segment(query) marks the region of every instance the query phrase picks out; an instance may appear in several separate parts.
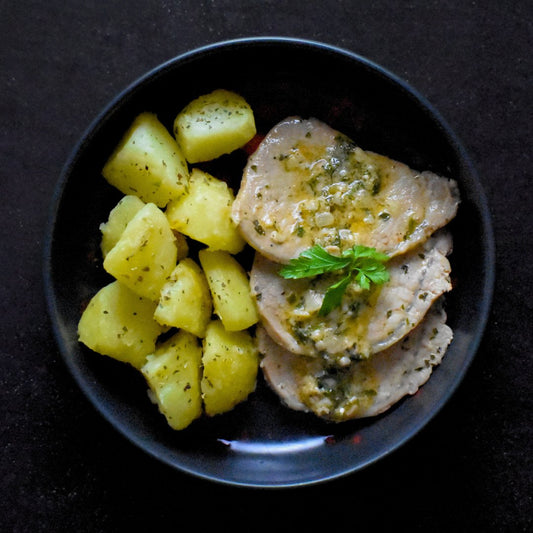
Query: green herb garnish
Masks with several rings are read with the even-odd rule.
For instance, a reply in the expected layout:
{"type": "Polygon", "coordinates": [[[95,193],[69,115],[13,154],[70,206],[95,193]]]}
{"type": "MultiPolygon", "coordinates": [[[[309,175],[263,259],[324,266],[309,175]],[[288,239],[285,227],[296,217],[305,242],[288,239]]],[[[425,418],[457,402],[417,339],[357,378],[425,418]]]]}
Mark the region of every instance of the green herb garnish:
{"type": "Polygon", "coordinates": [[[379,252],[374,248],[358,245],[346,250],[339,256],[332,255],[319,245],[315,246],[301,253],[298,258],[293,259],[280,270],[279,274],[286,279],[296,279],[316,276],[326,273],[346,269],[346,275],[339,281],[329,287],[326,292],[319,312],[321,316],[328,314],[332,309],[340,305],[342,297],[350,283],[354,281],[364,290],[370,289],[371,283],[382,284],[389,280],[389,274],[384,264],[389,258],[386,254],[379,252]]]}

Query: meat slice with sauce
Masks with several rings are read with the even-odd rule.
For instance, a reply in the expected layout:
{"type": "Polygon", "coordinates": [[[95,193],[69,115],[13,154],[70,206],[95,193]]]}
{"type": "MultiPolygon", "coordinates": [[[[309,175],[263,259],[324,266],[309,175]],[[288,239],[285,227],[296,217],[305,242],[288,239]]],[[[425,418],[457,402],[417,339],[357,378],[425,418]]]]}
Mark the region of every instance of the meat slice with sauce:
{"type": "Polygon", "coordinates": [[[458,190],[455,182],[428,171],[418,172],[399,162],[357,147],[349,138],[316,119],[303,120],[297,117],[290,117],[282,121],[271,130],[248,161],[240,188],[233,206],[232,215],[246,241],[263,255],[273,261],[285,263],[313,245],[319,244],[331,251],[342,251],[356,244],[366,245],[393,256],[403,253],[424,241],[436,230],[443,226],[455,216],[458,204],[458,190]]]}
{"type": "Polygon", "coordinates": [[[316,357],[325,356],[338,366],[345,366],[353,360],[366,358],[391,346],[411,331],[421,321],[433,302],[440,296],[451,289],[450,266],[447,256],[452,246],[451,236],[445,230],[441,231],[409,253],[394,258],[388,263],[389,281],[382,285],[363,291],[355,281],[349,285],[342,299],[341,305],[322,317],[319,312],[326,290],[343,276],[342,271],[304,279],[284,279],[279,274],[280,265],[256,253],[250,276],[251,289],[255,297],[263,326],[277,343],[292,353],[316,357]]]}
{"type": "Polygon", "coordinates": [[[332,366],[323,357],[311,358],[289,352],[273,341],[264,328],[258,328],[257,334],[260,352],[263,356],[261,366],[266,380],[285,405],[295,410],[312,412],[322,418],[336,422],[377,415],[385,411],[405,396],[414,394],[429,378],[435,366],[440,363],[452,338],[452,331],[446,324],[446,314],[438,303],[431,308],[422,322],[407,336],[389,348],[374,355],[370,359],[354,362],[343,368],[332,366]]]}

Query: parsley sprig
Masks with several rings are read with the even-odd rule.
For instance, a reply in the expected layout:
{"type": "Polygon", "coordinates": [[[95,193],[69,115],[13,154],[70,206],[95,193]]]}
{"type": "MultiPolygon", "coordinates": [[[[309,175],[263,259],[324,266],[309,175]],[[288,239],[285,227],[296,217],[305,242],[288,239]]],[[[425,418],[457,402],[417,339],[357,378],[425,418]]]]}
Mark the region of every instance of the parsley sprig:
{"type": "Polygon", "coordinates": [[[296,279],[310,277],[345,269],[345,276],[327,289],[319,312],[321,316],[327,315],[330,311],[341,304],[342,298],[349,284],[354,281],[364,290],[370,289],[371,283],[382,284],[389,280],[389,274],[385,265],[389,258],[386,254],[379,252],[374,248],[358,245],[346,250],[339,256],[332,255],[319,245],[315,245],[302,253],[282,268],[279,273],[284,279],[296,279]]]}

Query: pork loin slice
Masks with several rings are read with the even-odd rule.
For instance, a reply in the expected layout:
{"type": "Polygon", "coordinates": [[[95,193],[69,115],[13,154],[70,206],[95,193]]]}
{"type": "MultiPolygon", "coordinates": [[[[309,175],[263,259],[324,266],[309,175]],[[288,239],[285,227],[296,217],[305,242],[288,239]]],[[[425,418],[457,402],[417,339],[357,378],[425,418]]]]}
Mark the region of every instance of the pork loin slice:
{"type": "Polygon", "coordinates": [[[340,306],[323,317],[318,314],[327,288],[344,276],[342,272],[327,274],[313,278],[297,279],[284,279],[278,273],[281,266],[256,253],[250,276],[251,291],[255,297],[262,323],[272,338],[291,353],[312,356],[325,356],[340,366],[348,364],[351,360],[365,358],[390,346],[406,335],[420,322],[431,305],[438,297],[451,289],[449,261],[446,256],[451,251],[452,241],[449,232],[441,230],[414,250],[404,255],[395,257],[387,264],[391,280],[380,286],[373,286],[369,291],[362,290],[354,281],[347,289],[340,306]]]}
{"type": "Polygon", "coordinates": [[[312,412],[322,418],[336,422],[377,415],[385,411],[405,396],[414,394],[429,378],[435,366],[440,363],[453,336],[452,331],[446,324],[446,314],[438,302],[430,310],[417,328],[399,342],[366,360],[354,362],[343,368],[331,367],[324,358],[311,358],[290,353],[273,341],[264,328],[259,327],[257,333],[260,352],[263,356],[261,366],[264,375],[270,386],[290,409],[312,412]]]}
{"type": "Polygon", "coordinates": [[[232,217],[246,241],[263,255],[273,261],[285,263],[315,244],[342,251],[357,244],[373,247],[391,256],[402,253],[427,239],[435,230],[443,226],[456,215],[459,195],[455,181],[441,177],[429,171],[418,172],[401,163],[375,153],[364,151],[342,134],[316,119],[303,120],[294,116],[282,121],[271,130],[248,161],[232,211],[232,217]]]}

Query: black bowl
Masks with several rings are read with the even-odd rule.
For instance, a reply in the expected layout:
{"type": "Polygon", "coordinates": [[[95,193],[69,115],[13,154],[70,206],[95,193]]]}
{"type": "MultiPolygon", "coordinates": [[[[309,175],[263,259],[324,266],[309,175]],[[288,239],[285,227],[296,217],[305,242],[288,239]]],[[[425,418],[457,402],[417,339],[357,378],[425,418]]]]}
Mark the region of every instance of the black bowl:
{"type": "MultiPolygon", "coordinates": [[[[45,244],[44,271],[46,295],[54,331],[64,360],[78,384],[101,414],[119,431],[143,450],[173,467],[204,478],[236,485],[263,487],[304,485],[338,477],[361,469],[394,450],[420,430],[444,405],[463,377],[477,349],[489,313],[494,273],[494,247],[487,202],[471,162],[456,136],[429,103],[405,83],[382,68],[350,52],[319,43],[282,38],[251,38],[215,44],[186,53],[156,68],[117,96],[92,124],[64,167],[53,200],[45,244]],[[448,320],[456,335],[443,362],[419,393],[405,399],[380,417],[333,425],[283,407],[261,378],[252,397],[229,413],[210,419],[199,419],[183,432],[172,431],[148,399],[142,376],[127,365],[96,355],[77,342],[77,325],[82,308],[96,291],[111,280],[101,267],[98,227],[121,195],[100,176],[103,164],[134,117],[142,111],[154,111],[169,129],[177,112],[191,99],[217,88],[226,88],[242,94],[254,109],[258,131],[266,133],[275,123],[289,115],[318,118],[345,133],[365,149],[379,152],[422,170],[427,169],[457,179],[462,199],[458,215],[451,225],[454,236],[454,251],[451,257],[455,287],[447,299],[448,320]]],[[[240,154],[224,158],[214,172],[238,185],[244,157],[240,154]]]]}

